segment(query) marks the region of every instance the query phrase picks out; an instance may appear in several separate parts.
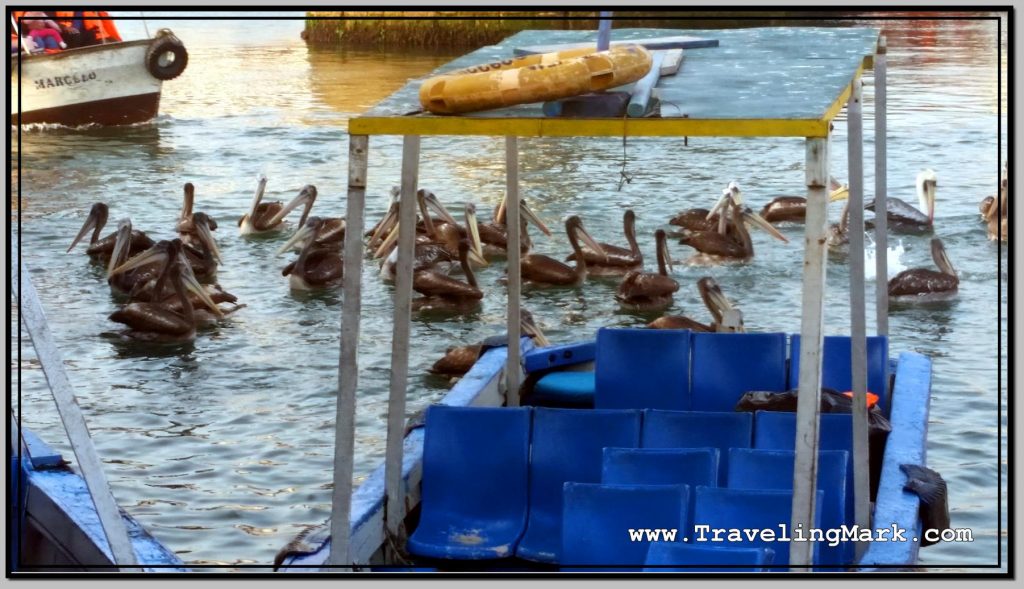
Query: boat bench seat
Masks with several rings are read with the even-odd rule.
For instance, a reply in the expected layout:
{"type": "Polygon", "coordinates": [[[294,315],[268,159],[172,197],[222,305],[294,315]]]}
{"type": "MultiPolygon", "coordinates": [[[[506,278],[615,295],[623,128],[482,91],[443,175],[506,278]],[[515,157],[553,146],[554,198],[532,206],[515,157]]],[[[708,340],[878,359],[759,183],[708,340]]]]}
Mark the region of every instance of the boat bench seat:
{"type": "Polygon", "coordinates": [[[752,443],[753,414],[744,412],[667,411],[652,409],[644,411],[644,425],[641,437],[641,448],[717,448],[720,454],[719,465],[718,485],[725,486],[728,465],[729,448],[750,448],[752,443]]]}
{"type": "Polygon", "coordinates": [[[786,335],[782,333],[693,333],[692,341],[691,409],[695,411],[733,411],[740,398],[748,391],[768,391],[781,392],[786,390],[786,335]]]}
{"type": "Polygon", "coordinates": [[[567,371],[549,373],[540,378],[534,385],[530,400],[531,404],[543,406],[592,407],[594,403],[595,387],[595,372],[567,371]]]}

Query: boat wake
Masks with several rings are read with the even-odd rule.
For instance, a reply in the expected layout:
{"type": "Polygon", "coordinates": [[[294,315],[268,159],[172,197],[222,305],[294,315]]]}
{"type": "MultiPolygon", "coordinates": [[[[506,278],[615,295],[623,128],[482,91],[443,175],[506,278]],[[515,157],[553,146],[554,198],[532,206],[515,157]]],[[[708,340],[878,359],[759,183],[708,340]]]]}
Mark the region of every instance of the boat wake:
{"type": "MultiPolygon", "coordinates": [[[[902,257],[905,251],[901,239],[896,246],[887,248],[887,281],[908,268],[902,262],[902,257]]],[[[876,276],[876,265],[875,244],[869,237],[865,246],[865,280],[875,280],[876,276]]]]}

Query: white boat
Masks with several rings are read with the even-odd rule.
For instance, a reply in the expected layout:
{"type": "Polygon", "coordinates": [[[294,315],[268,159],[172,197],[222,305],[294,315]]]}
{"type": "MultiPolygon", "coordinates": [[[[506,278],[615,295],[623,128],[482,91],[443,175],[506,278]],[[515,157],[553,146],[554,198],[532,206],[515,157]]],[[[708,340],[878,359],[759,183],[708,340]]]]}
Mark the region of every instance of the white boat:
{"type": "Polygon", "coordinates": [[[163,81],[177,78],[187,66],[188,54],[182,42],[168,29],[160,29],[154,38],[89,46],[48,54],[11,54],[11,124],[52,123],[73,126],[90,124],[119,125],[142,122],[154,118],[158,111],[163,81]]]}

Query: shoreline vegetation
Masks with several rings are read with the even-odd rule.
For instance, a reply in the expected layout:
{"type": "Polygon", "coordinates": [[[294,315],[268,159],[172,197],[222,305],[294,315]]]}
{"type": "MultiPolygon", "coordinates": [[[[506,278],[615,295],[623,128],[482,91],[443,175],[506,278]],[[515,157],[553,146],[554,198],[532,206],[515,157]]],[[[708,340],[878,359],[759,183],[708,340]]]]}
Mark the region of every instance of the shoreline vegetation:
{"type": "MultiPolygon", "coordinates": [[[[529,29],[595,30],[598,26],[597,11],[558,11],[536,12],[514,11],[308,11],[304,31],[300,34],[311,48],[371,49],[400,47],[404,49],[473,49],[496,43],[517,32],[529,29]]],[[[748,26],[774,26],[807,24],[795,17],[812,17],[835,21],[844,15],[833,11],[793,11],[745,11],[741,13],[714,11],[674,11],[658,12],[658,18],[651,18],[651,12],[614,12],[613,28],[734,28],[748,26]]]]}

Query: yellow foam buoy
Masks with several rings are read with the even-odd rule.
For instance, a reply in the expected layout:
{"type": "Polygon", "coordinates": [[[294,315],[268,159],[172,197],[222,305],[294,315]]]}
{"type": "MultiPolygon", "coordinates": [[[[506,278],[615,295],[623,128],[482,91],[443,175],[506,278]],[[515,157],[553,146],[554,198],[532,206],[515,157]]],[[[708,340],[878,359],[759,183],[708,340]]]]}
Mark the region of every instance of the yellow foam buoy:
{"type": "Polygon", "coordinates": [[[536,102],[550,101],[607,89],[637,81],[649,72],[652,64],[651,53],[639,45],[625,45],[598,52],[583,48],[545,54],[533,55],[471,67],[427,79],[421,86],[419,95],[422,106],[433,114],[459,114],[536,102]]]}

